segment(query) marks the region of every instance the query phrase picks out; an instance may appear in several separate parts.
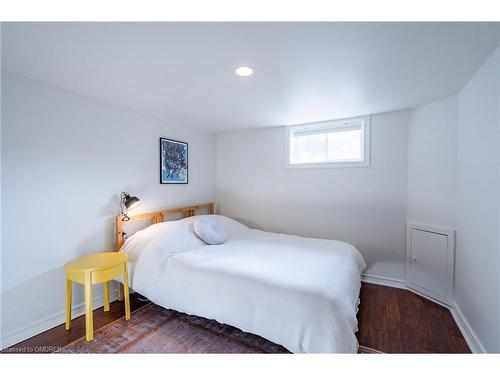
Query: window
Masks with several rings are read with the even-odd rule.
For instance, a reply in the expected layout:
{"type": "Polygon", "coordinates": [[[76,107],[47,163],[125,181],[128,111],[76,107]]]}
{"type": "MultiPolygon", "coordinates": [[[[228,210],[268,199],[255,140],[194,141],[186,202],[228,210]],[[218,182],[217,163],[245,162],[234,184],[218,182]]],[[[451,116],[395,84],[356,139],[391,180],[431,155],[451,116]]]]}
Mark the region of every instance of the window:
{"type": "Polygon", "coordinates": [[[288,159],[288,165],[291,167],[335,167],[339,166],[344,167],[369,166],[369,116],[357,118],[296,126],[290,127],[288,131],[288,142],[289,146],[288,159]]]}

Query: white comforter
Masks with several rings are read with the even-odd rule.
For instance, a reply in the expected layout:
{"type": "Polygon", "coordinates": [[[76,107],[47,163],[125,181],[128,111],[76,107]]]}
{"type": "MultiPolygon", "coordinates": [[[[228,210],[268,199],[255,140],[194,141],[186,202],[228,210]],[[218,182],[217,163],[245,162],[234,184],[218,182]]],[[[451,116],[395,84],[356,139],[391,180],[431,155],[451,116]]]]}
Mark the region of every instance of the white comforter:
{"type": "Polygon", "coordinates": [[[358,345],[355,335],[357,328],[356,316],[360,286],[360,275],[365,266],[364,260],[355,247],[345,242],[306,238],[251,229],[229,218],[213,215],[213,219],[227,231],[229,240],[221,245],[207,245],[197,238],[192,229],[192,224],[196,217],[153,225],[135,234],[127,240],[121,251],[128,253],[130,285],[133,289],[163,307],[216,320],[239,328],[244,331],[256,334],[283,346],[293,353],[353,353],[357,351],[358,345]]]}

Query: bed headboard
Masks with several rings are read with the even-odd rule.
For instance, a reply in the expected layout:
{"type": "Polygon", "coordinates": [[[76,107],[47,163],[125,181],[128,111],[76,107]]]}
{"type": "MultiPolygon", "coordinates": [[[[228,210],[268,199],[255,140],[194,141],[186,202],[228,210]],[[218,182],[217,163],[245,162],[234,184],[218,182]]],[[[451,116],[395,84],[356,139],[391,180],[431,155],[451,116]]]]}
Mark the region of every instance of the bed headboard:
{"type": "Polygon", "coordinates": [[[150,220],[150,224],[156,224],[164,221],[165,216],[180,214],[186,217],[194,216],[198,210],[207,210],[209,214],[214,214],[214,202],[204,204],[177,208],[151,212],[147,212],[135,215],[128,215],[130,219],[129,221],[122,221],[124,215],[119,215],[115,217],[116,229],[116,243],[115,250],[118,251],[122,246],[124,242],[123,235],[123,224],[131,221],[150,220]]]}

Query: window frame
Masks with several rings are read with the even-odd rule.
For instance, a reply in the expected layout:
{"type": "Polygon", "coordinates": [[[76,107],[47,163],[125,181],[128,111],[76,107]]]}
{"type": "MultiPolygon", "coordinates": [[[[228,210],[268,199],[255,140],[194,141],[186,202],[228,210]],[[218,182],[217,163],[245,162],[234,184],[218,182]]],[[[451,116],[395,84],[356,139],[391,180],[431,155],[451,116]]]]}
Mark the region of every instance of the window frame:
{"type": "Polygon", "coordinates": [[[371,135],[370,137],[371,120],[369,115],[328,121],[326,121],[290,126],[286,127],[286,169],[319,168],[349,168],[370,167],[370,151],[371,135]],[[320,133],[324,130],[342,131],[343,129],[347,130],[355,126],[357,127],[360,122],[363,135],[363,145],[364,159],[360,161],[332,161],[301,163],[291,163],[292,141],[292,135],[300,130],[312,133],[316,132],[320,133]]]}

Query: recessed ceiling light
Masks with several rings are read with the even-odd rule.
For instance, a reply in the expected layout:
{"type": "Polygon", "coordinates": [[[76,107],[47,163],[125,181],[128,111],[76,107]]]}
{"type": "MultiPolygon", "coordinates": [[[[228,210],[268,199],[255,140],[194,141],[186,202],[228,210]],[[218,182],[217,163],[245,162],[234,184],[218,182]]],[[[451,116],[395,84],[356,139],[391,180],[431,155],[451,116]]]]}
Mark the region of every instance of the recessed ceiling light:
{"type": "Polygon", "coordinates": [[[249,67],[245,66],[240,66],[242,67],[238,67],[235,71],[236,74],[240,76],[249,76],[253,74],[253,69],[249,67]]]}

